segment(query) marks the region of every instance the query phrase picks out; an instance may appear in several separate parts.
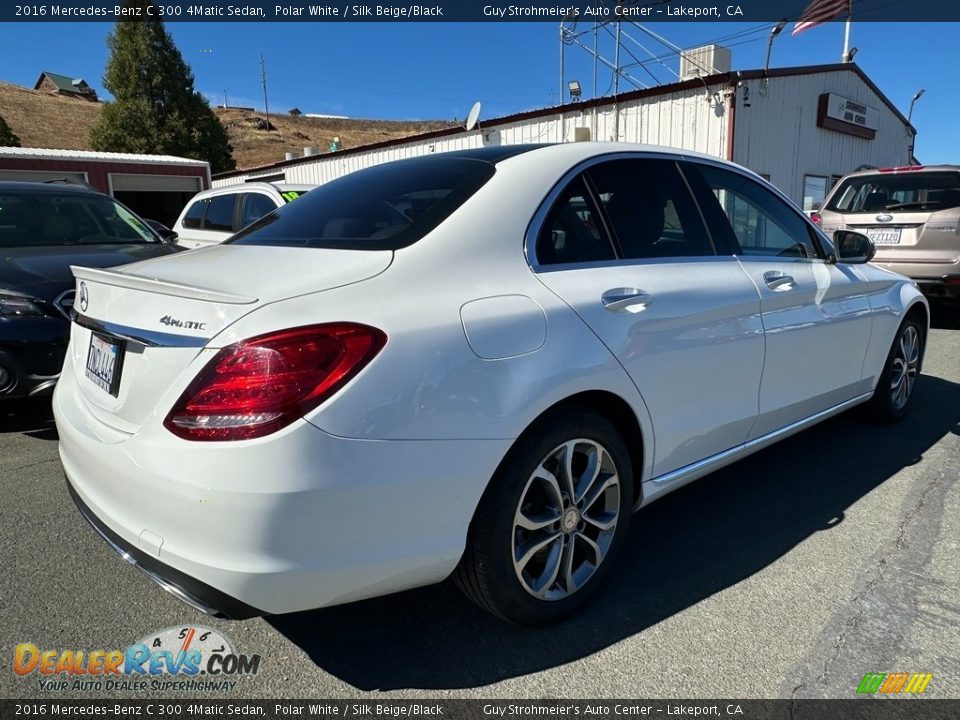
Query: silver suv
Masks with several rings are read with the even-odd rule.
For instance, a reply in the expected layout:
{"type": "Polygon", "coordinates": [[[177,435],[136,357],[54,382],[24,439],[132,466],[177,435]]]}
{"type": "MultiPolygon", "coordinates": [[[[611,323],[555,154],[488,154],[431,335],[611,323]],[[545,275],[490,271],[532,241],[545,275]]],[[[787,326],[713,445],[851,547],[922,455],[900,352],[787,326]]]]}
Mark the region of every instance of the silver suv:
{"type": "Polygon", "coordinates": [[[928,295],[960,297],[960,167],[955,165],[940,165],[874,169],[848,174],[834,187],[819,212],[811,216],[829,237],[837,229],[855,230],[869,236],[878,250],[873,262],[914,279],[928,295]]]}

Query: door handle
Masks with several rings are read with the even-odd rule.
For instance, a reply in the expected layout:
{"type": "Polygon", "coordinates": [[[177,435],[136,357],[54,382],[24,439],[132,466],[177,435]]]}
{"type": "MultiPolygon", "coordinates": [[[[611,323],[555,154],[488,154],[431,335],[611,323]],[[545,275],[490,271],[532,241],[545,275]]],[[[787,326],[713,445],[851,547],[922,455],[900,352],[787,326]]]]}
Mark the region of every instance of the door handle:
{"type": "Polygon", "coordinates": [[[601,297],[601,302],[606,309],[613,312],[621,312],[625,311],[634,312],[640,312],[653,300],[651,295],[637,288],[614,288],[604,292],[601,297]]]}
{"type": "Polygon", "coordinates": [[[783,292],[793,290],[795,286],[795,281],[793,277],[777,271],[768,271],[763,274],[763,278],[767,286],[772,290],[776,292],[783,292]]]}

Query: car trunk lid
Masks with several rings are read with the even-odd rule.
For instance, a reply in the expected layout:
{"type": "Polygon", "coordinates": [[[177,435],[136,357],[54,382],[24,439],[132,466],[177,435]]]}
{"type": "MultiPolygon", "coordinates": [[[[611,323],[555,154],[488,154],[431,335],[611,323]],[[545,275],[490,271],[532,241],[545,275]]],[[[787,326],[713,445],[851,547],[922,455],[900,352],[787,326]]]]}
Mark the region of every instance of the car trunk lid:
{"type": "Polygon", "coordinates": [[[172,385],[184,383],[179,379],[204,348],[220,347],[237,340],[221,332],[240,318],[271,302],[360,282],[383,272],[391,263],[393,252],[297,248],[219,246],[108,270],[73,267],[76,283],[75,313],[66,371],[74,373],[84,403],[98,420],[122,432],[134,433],[142,426],[172,385]]]}

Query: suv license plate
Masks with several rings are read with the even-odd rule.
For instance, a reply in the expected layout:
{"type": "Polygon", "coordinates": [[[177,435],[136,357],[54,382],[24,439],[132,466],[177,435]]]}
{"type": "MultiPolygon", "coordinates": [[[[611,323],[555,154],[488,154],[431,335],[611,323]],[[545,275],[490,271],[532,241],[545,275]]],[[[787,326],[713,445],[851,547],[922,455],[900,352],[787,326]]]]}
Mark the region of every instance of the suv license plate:
{"type": "Polygon", "coordinates": [[[114,397],[118,396],[124,348],[124,342],[93,333],[90,338],[85,374],[97,386],[114,397]]]}
{"type": "Polygon", "coordinates": [[[901,232],[901,228],[866,228],[866,234],[876,245],[897,244],[900,242],[901,232]]]}

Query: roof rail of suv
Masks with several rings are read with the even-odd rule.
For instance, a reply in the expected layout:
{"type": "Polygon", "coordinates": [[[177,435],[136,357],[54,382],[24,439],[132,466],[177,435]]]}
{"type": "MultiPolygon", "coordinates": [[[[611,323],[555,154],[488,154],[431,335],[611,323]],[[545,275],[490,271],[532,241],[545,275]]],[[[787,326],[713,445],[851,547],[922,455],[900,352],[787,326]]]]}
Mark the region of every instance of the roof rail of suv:
{"type": "Polygon", "coordinates": [[[84,187],[93,191],[100,192],[100,190],[94,186],[84,181],[70,177],[64,177],[62,178],[54,178],[43,181],[44,184],[52,184],[59,183],[84,187]]]}

